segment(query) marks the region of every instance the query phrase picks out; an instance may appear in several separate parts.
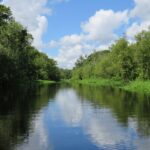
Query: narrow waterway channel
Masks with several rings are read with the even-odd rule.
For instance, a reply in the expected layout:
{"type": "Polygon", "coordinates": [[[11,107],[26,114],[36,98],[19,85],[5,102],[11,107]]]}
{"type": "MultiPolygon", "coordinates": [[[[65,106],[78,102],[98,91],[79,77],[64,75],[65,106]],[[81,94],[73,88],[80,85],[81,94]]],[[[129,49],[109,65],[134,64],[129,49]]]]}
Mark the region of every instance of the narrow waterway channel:
{"type": "Polygon", "coordinates": [[[12,88],[8,90],[0,90],[0,97],[1,102],[0,109],[0,150],[150,150],[150,97],[146,95],[125,92],[119,89],[79,85],[69,86],[71,85],[46,85],[44,86],[36,86],[28,88],[12,88]]]}

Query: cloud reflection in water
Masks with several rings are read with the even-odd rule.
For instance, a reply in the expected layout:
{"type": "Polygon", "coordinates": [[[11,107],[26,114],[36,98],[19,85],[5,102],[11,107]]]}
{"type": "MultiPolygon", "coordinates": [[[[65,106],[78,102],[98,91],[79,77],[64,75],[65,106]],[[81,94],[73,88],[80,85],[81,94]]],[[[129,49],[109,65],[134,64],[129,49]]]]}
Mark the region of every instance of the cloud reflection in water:
{"type": "Polygon", "coordinates": [[[71,89],[72,90],[66,90],[60,91],[57,95],[56,99],[62,118],[66,124],[73,127],[76,126],[80,126],[91,141],[99,147],[114,147],[120,144],[124,145],[126,147],[131,147],[135,148],[135,143],[131,143],[131,138],[133,138],[128,129],[120,125],[111,112],[109,109],[95,109],[90,103],[86,101],[82,101],[77,95],[75,91],[71,89]]]}

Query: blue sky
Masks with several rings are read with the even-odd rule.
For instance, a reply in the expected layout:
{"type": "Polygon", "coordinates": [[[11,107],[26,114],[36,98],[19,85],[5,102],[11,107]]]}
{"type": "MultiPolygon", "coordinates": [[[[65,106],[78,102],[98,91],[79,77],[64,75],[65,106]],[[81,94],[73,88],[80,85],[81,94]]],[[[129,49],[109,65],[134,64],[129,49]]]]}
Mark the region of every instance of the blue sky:
{"type": "MultiPolygon", "coordinates": [[[[49,39],[53,40],[54,39],[59,39],[60,37],[74,33],[79,33],[82,31],[81,30],[80,26],[81,22],[88,20],[88,18],[95,14],[95,12],[101,9],[107,9],[105,10],[111,9],[115,11],[125,10],[126,9],[133,8],[134,6],[134,4],[132,0],[123,0],[125,1],[117,0],[70,0],[69,2],[58,4],[56,4],[52,6],[54,11],[52,16],[49,16],[48,18],[49,24],[48,31],[45,37],[44,36],[45,41],[49,41],[49,39]]],[[[51,5],[48,6],[51,7],[51,5]]]]}
{"type": "Polygon", "coordinates": [[[106,49],[115,41],[121,36],[125,34],[130,43],[134,41],[134,36],[138,33],[149,28],[150,22],[150,0],[25,0],[4,0],[3,3],[11,8],[16,20],[28,28],[29,32],[33,35],[34,39],[33,45],[41,51],[45,52],[48,56],[53,58],[57,61],[59,66],[65,68],[72,68],[75,62],[79,56],[84,55],[88,55],[94,51],[92,50],[101,50],[106,49]]]}

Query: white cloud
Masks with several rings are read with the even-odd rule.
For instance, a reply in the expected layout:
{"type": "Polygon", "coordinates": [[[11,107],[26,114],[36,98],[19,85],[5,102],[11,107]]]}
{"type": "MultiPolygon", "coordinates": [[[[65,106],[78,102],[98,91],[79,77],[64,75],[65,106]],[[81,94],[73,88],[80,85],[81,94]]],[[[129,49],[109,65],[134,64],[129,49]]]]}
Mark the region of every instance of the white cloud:
{"type": "Polygon", "coordinates": [[[131,16],[134,17],[136,16],[141,18],[143,20],[149,20],[150,18],[150,14],[149,16],[150,12],[150,1],[148,0],[134,0],[135,4],[135,6],[133,10],[131,10],[131,16]]]}
{"type": "Polygon", "coordinates": [[[84,41],[84,35],[71,34],[73,35],[68,35],[63,37],[63,38],[60,39],[60,43],[63,45],[64,44],[73,45],[78,43],[82,43],[80,42],[84,41]]]}
{"type": "Polygon", "coordinates": [[[135,35],[139,33],[143,30],[147,30],[150,25],[150,1],[148,0],[134,0],[135,4],[135,6],[130,12],[130,19],[135,18],[133,19],[138,18],[138,22],[137,19],[133,22],[131,26],[127,29],[126,33],[128,38],[130,39],[134,39],[135,35]]]}
{"type": "Polygon", "coordinates": [[[41,50],[43,48],[44,44],[42,40],[43,33],[46,31],[48,24],[48,22],[45,16],[39,16],[38,18],[37,16],[38,27],[36,28],[34,29],[36,30],[30,31],[34,38],[33,45],[40,49],[41,50]]]}
{"type": "Polygon", "coordinates": [[[60,67],[67,68],[72,68],[74,65],[77,59],[78,57],[79,59],[79,56],[83,55],[90,54],[95,47],[93,45],[84,43],[84,44],[79,43],[79,44],[72,45],[68,46],[65,45],[60,47],[59,52],[58,58],[57,56],[56,59],[60,67]]]}
{"type": "Polygon", "coordinates": [[[119,28],[122,25],[127,22],[128,18],[127,15],[127,11],[119,12],[115,12],[112,10],[100,10],[96,12],[94,16],[90,17],[89,20],[81,25],[84,32],[88,34],[89,35],[87,35],[90,40],[100,40],[101,42],[105,42],[113,40],[117,38],[117,35],[115,34],[115,30],[119,28]]]}
{"type": "Polygon", "coordinates": [[[148,30],[148,28],[150,25],[150,21],[144,21],[146,22],[139,23],[139,24],[135,22],[136,23],[134,23],[127,29],[126,34],[128,38],[134,39],[135,35],[136,35],[142,31],[143,30],[148,30]]]}

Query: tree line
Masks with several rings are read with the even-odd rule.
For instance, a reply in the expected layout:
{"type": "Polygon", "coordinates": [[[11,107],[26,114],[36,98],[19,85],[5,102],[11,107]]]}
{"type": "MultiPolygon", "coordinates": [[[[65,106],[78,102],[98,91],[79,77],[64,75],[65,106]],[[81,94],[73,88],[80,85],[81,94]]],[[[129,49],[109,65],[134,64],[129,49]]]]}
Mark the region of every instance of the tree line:
{"type": "Polygon", "coordinates": [[[29,33],[26,28],[21,25],[20,23],[16,22],[12,15],[10,8],[3,5],[0,5],[0,84],[13,83],[15,83],[25,81],[29,81],[41,79],[55,80],[56,81],[60,80],[60,71],[58,67],[57,66],[57,62],[52,59],[50,59],[47,55],[43,53],[38,51],[35,47],[32,46],[33,37],[29,33]]]}
{"type": "Polygon", "coordinates": [[[123,37],[124,38],[121,38],[112,45],[110,47],[108,50],[100,51],[96,51],[94,52],[90,55],[85,57],[81,56],[77,61],[75,66],[72,72],[72,78],[75,79],[96,78],[104,78],[122,80],[126,81],[130,81],[138,79],[143,80],[150,80],[150,29],[146,31],[143,31],[135,36],[135,41],[131,43],[129,43],[127,39],[123,37]]]}
{"type": "Polygon", "coordinates": [[[147,31],[143,31],[135,36],[135,41],[130,44],[126,38],[121,38],[112,45],[110,47],[108,50],[98,51],[93,52],[90,56],[81,56],[77,61],[74,68],[72,70],[66,69],[61,69],[57,67],[56,61],[50,58],[45,54],[39,51],[34,47],[32,45],[33,38],[26,28],[24,27],[13,18],[10,8],[0,4],[0,85],[8,83],[15,83],[25,81],[31,81],[40,79],[43,80],[51,80],[58,81],[61,79],[75,79],[98,78],[105,78],[121,80],[128,81],[139,79],[146,80],[150,80],[150,29],[147,31]]]}

